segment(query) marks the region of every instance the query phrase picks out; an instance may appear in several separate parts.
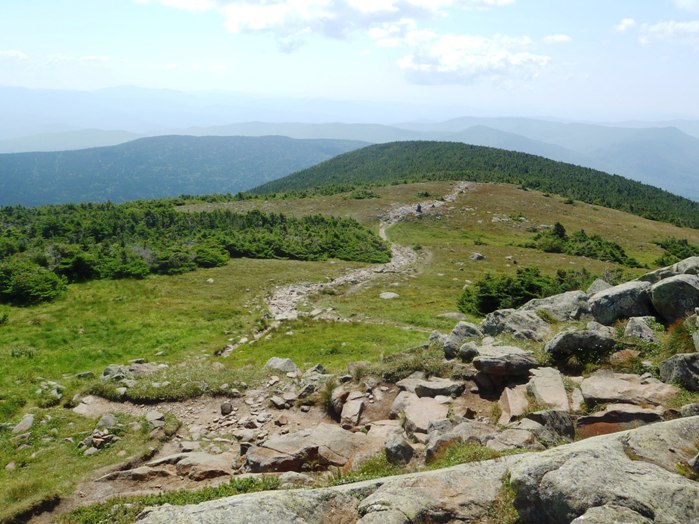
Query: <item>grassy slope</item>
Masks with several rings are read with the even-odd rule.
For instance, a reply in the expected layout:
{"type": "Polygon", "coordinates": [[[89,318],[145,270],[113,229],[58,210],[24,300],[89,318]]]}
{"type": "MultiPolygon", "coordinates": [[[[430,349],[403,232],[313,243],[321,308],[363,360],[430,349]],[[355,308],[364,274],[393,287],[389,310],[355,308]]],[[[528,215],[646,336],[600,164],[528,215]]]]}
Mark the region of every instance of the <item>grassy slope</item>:
{"type": "MultiPolygon", "coordinates": [[[[399,275],[376,286],[349,294],[329,295],[321,300],[321,306],[336,307],[344,316],[369,317],[399,324],[408,324],[426,328],[450,329],[454,321],[438,316],[443,313],[456,311],[456,300],[467,280],[474,281],[486,272],[514,272],[517,267],[504,257],[513,255],[519,266],[535,265],[550,273],[558,269],[587,267],[592,272],[602,274],[606,270],[619,268],[613,264],[588,259],[557,254],[547,254],[517,246],[533,236],[526,228],[561,221],[569,232],[585,229],[589,234],[596,233],[621,245],[627,253],[643,264],[650,265],[663,252],[651,241],[672,236],[686,238],[695,244],[699,243],[699,231],[648,220],[623,212],[577,202],[573,205],[564,203],[564,199],[557,196],[548,196],[536,191],[524,191],[511,185],[477,184],[474,189],[463,194],[455,204],[442,208],[437,216],[429,216],[398,224],[389,231],[389,238],[401,244],[422,246],[423,251],[432,253],[418,274],[399,275]],[[395,291],[401,295],[399,299],[387,301],[378,298],[380,291],[395,291]],[[523,216],[527,221],[493,222],[494,215],[509,217],[523,216]],[[467,258],[474,252],[483,253],[488,259],[473,263],[467,258]]],[[[311,198],[267,201],[255,200],[206,206],[224,206],[240,210],[277,208],[285,212],[315,212],[354,216],[370,226],[396,201],[415,203],[426,198],[417,196],[419,192],[428,192],[435,197],[447,193],[452,186],[452,182],[431,182],[375,188],[381,199],[347,200],[344,195],[311,198]]],[[[627,271],[631,277],[646,270],[627,271]]]]}

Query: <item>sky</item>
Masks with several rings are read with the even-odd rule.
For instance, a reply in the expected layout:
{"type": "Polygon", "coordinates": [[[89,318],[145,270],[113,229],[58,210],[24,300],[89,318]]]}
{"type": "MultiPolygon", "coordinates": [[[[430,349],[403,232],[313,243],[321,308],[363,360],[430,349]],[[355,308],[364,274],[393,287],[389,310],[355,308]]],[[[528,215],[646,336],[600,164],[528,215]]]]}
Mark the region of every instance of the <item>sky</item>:
{"type": "Polygon", "coordinates": [[[0,85],[63,90],[93,90],[121,85],[192,92],[231,92],[261,97],[390,102],[439,107],[448,105],[462,108],[462,113],[485,116],[531,116],[606,121],[699,118],[699,0],[266,0],[255,2],[245,0],[0,0],[0,85]]]}

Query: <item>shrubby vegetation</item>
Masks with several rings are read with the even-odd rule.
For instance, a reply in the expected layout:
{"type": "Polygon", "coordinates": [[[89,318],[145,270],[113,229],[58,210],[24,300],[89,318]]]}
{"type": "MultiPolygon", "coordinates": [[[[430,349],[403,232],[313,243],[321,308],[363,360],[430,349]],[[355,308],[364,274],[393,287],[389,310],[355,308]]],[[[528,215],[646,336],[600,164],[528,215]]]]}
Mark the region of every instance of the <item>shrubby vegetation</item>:
{"type": "Polygon", "coordinates": [[[479,315],[485,315],[498,309],[511,308],[516,308],[535,298],[541,298],[585,287],[593,281],[594,277],[585,269],[580,271],[572,270],[558,270],[555,276],[544,275],[537,267],[518,268],[516,275],[504,275],[498,276],[488,273],[482,278],[466,289],[458,299],[458,309],[464,313],[479,315]]]}
{"type": "Polygon", "coordinates": [[[180,274],[197,268],[223,266],[232,257],[322,260],[329,258],[368,262],[387,262],[391,257],[386,244],[356,221],[316,215],[302,218],[260,212],[236,213],[226,210],[192,213],[179,212],[171,201],[150,201],[124,204],[71,204],[30,209],[19,206],[0,208],[0,301],[23,305],[52,300],[65,291],[67,283],[98,279],[142,278],[151,273],[180,274]]]}
{"type": "Polygon", "coordinates": [[[612,262],[629,267],[640,267],[639,263],[634,259],[626,254],[623,248],[617,244],[606,240],[598,235],[588,235],[583,229],[570,235],[569,236],[563,225],[557,222],[552,229],[539,232],[534,237],[525,247],[537,249],[549,253],[562,253],[574,256],[582,256],[599,260],[612,262]]]}
{"type": "Polygon", "coordinates": [[[592,169],[554,161],[538,156],[486,147],[448,142],[421,142],[413,141],[374,145],[341,155],[312,167],[253,189],[253,193],[263,194],[307,190],[313,188],[339,186],[346,192],[348,184],[386,184],[438,180],[466,180],[481,182],[517,184],[525,189],[532,189],[564,196],[572,203],[576,200],[629,212],[648,218],[699,229],[699,203],[672,194],[652,186],[592,169]]]}
{"type": "Polygon", "coordinates": [[[660,266],[667,266],[689,257],[695,256],[699,256],[699,246],[689,244],[688,239],[670,238],[653,242],[664,249],[665,253],[654,262],[660,266]]]}

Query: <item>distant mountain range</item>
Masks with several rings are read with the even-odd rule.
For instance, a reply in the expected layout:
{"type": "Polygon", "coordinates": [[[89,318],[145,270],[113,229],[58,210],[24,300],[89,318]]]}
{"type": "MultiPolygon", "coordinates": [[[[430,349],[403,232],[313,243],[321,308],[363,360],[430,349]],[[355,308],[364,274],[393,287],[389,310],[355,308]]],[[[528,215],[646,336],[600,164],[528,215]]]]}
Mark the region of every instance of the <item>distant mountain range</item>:
{"type": "Polygon", "coordinates": [[[367,144],[357,141],[314,139],[301,140],[284,137],[214,137],[163,136],[140,139],[116,146],[57,152],[0,154],[0,205],[19,204],[29,206],[87,201],[99,202],[106,201],[120,202],[130,200],[172,197],[184,194],[236,193],[284,176],[367,144]]]}
{"type": "Polygon", "coordinates": [[[377,143],[412,140],[454,141],[524,152],[622,175],[699,201],[699,120],[671,120],[656,122],[626,122],[614,125],[572,122],[549,119],[499,117],[462,117],[439,121],[400,121],[403,115],[440,119],[469,111],[468,107],[428,109],[399,103],[289,99],[265,99],[228,93],[192,93],[124,87],[85,92],[0,87],[0,153],[40,151],[61,151],[121,144],[144,136],[177,135],[210,136],[283,136],[299,139],[336,139],[377,143]],[[389,125],[363,122],[401,122],[389,125]],[[346,123],[323,123],[334,120],[346,123]]]}

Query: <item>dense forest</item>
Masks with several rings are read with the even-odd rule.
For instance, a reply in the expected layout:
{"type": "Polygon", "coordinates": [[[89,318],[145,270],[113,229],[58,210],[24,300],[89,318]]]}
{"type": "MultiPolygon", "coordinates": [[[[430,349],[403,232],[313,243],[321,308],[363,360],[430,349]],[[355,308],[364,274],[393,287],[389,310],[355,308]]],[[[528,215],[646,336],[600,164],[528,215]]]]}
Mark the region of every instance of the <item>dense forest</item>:
{"type": "Polygon", "coordinates": [[[201,194],[244,191],[264,182],[276,179],[366,144],[358,141],[314,139],[298,140],[279,136],[257,137],[217,137],[161,136],[141,139],[119,145],[72,151],[32,153],[0,154],[0,205],[17,205],[34,206],[75,202],[122,202],[130,200],[175,197],[182,194],[201,194]]]}
{"type": "Polygon", "coordinates": [[[699,228],[699,203],[672,194],[654,187],[617,176],[528,154],[450,142],[397,142],[371,146],[339,156],[302,171],[268,183],[254,189],[252,193],[263,194],[303,190],[320,187],[339,186],[346,191],[347,185],[384,184],[430,180],[465,180],[481,182],[518,184],[525,189],[533,189],[636,214],[650,219],[668,222],[685,227],[699,228]]]}
{"type": "Polygon", "coordinates": [[[258,212],[236,213],[226,210],[192,213],[179,212],[171,201],[149,201],[124,204],[70,204],[29,209],[20,206],[0,208],[0,301],[18,304],[29,304],[53,299],[62,293],[67,283],[102,278],[142,278],[151,273],[176,274],[202,267],[226,265],[230,257],[275,258],[309,260],[332,258],[370,262],[387,262],[391,251],[383,241],[352,219],[341,219],[317,215],[300,218],[258,212]]]}

